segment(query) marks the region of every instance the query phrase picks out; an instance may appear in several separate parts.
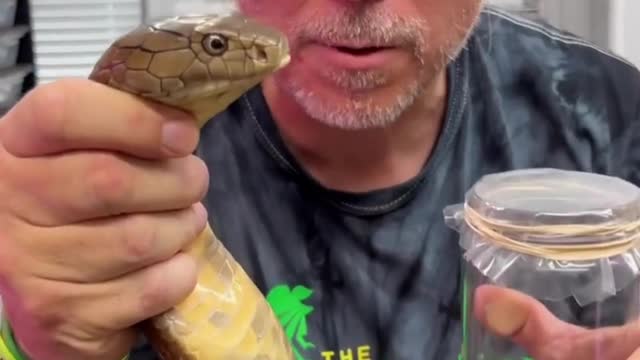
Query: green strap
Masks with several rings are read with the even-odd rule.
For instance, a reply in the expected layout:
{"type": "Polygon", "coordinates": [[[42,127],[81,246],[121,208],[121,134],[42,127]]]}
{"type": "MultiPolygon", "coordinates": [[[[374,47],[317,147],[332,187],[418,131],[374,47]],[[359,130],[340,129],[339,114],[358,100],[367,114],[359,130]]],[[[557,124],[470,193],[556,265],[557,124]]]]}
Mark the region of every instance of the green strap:
{"type": "Polygon", "coordinates": [[[12,353],[11,352],[8,348],[1,336],[0,337],[0,359],[12,360],[16,360],[12,353]]]}
{"type": "Polygon", "coordinates": [[[15,341],[12,330],[8,321],[5,315],[3,313],[0,328],[0,335],[6,346],[8,350],[13,356],[17,360],[28,360],[28,357],[24,353],[19,347],[15,341]]]}

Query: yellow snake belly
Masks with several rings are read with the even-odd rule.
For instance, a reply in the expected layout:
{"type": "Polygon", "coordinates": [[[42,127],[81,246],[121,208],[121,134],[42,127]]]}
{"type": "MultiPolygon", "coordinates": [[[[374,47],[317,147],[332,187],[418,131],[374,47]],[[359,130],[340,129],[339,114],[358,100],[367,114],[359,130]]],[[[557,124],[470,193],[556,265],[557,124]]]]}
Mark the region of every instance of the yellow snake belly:
{"type": "MultiPolygon", "coordinates": [[[[105,52],[88,78],[106,85],[144,98],[192,112],[200,127],[267,76],[287,65],[289,61],[289,50],[287,40],[280,32],[237,14],[169,18],[152,25],[143,25],[118,38],[105,52]]],[[[185,252],[193,256],[198,262],[198,276],[196,288],[189,296],[169,311],[143,322],[142,329],[149,342],[164,360],[293,360],[293,353],[281,326],[262,293],[215,235],[208,223],[206,228],[185,252]]]]}

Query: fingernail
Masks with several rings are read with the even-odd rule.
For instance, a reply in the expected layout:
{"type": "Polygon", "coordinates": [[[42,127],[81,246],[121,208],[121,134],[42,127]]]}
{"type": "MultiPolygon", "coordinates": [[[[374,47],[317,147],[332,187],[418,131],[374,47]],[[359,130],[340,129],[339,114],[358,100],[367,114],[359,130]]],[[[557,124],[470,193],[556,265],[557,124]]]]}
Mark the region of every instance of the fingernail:
{"type": "Polygon", "coordinates": [[[503,301],[498,300],[487,304],[485,308],[485,317],[487,325],[493,332],[497,333],[497,335],[506,337],[511,336],[523,327],[527,319],[527,312],[518,303],[510,301],[503,301]]]}
{"type": "Polygon", "coordinates": [[[162,132],[162,142],[167,152],[171,155],[186,155],[190,153],[194,144],[194,134],[193,125],[187,121],[174,120],[176,121],[171,121],[163,125],[162,132]]]}

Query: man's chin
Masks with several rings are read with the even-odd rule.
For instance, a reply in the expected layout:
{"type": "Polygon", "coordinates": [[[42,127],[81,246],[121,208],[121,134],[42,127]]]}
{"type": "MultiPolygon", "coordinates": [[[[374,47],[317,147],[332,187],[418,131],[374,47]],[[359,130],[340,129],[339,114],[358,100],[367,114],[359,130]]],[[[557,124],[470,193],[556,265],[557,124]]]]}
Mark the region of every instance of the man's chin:
{"type": "Polygon", "coordinates": [[[339,87],[334,90],[300,87],[294,87],[291,94],[298,104],[309,117],[325,125],[345,130],[360,130],[386,127],[394,123],[414,102],[419,93],[416,87],[405,87],[402,93],[396,92],[392,93],[390,89],[351,90],[339,87]]]}

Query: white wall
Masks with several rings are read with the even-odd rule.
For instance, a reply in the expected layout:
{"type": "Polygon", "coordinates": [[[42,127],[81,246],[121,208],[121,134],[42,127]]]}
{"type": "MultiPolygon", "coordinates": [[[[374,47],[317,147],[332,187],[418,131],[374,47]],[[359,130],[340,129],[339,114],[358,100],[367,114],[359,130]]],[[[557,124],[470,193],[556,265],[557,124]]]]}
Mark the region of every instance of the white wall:
{"type": "Polygon", "coordinates": [[[579,35],[601,47],[606,48],[623,57],[640,67],[640,43],[637,38],[640,33],[640,24],[637,20],[640,16],[640,0],[543,0],[542,12],[553,24],[579,35]]]}
{"type": "Polygon", "coordinates": [[[637,64],[640,65],[640,41],[638,41],[638,37],[640,34],[640,22],[638,22],[638,18],[640,15],[640,1],[636,0],[626,0],[626,8],[624,21],[625,23],[625,32],[624,51],[627,57],[629,58],[637,64]]]}
{"type": "Polygon", "coordinates": [[[612,47],[615,51],[628,59],[640,67],[640,42],[637,38],[640,34],[640,22],[637,21],[640,14],[640,1],[636,0],[610,0],[612,10],[609,19],[611,29],[610,40],[612,47]]]}
{"type": "Polygon", "coordinates": [[[609,0],[543,0],[541,6],[541,13],[549,22],[558,27],[571,32],[601,46],[605,47],[609,46],[609,24],[607,15],[609,11],[609,0]]]}

